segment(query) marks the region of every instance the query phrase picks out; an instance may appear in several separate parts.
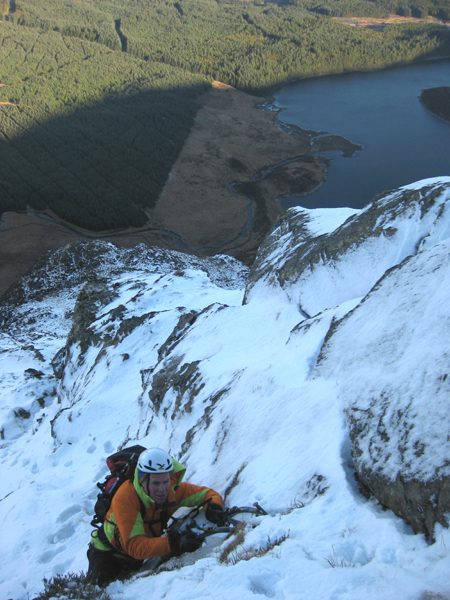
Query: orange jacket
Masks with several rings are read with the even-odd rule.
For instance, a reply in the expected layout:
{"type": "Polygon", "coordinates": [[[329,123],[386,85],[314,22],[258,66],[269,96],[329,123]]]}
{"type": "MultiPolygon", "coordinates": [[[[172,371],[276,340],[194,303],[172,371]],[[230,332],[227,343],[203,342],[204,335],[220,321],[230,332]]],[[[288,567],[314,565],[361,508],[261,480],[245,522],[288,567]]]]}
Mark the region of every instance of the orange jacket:
{"type": "MultiPolygon", "coordinates": [[[[167,500],[164,506],[157,510],[154,500],[145,493],[140,483],[137,468],[133,481],[125,481],[114,496],[103,527],[110,544],[119,552],[135,559],[143,560],[164,555],[170,552],[169,540],[166,536],[160,537],[168,518],[175,513],[178,508],[200,506],[204,501],[209,499],[216,504],[223,505],[220,495],[212,489],[182,482],[185,472],[185,468],[173,458],[174,469],[171,475],[171,486],[167,500]],[[145,507],[144,519],[141,512],[145,507]],[[161,516],[164,521],[161,525],[161,516]]],[[[91,541],[98,549],[109,550],[98,538],[95,531],[91,541]]]]}

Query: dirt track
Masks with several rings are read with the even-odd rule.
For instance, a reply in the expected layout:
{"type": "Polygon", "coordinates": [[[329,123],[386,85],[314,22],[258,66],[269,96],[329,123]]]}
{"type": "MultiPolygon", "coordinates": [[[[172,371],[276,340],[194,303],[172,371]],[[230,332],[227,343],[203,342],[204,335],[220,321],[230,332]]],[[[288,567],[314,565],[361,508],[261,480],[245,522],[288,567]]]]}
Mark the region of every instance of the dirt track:
{"type": "Polygon", "coordinates": [[[276,125],[276,113],[257,108],[262,99],[250,96],[217,82],[212,90],[200,98],[201,105],[194,126],[176,163],[155,209],[149,215],[149,222],[142,228],[116,232],[94,233],[78,229],[57,219],[53,222],[55,215],[6,213],[2,217],[5,224],[0,230],[0,295],[20,276],[27,271],[42,253],[76,240],[104,239],[122,247],[130,247],[141,242],[205,255],[220,252],[235,256],[247,264],[251,264],[259,244],[274,222],[278,213],[276,198],[287,193],[303,193],[317,186],[323,180],[325,169],[320,161],[309,156],[310,138],[281,131],[276,125]],[[252,177],[263,169],[293,158],[297,160],[280,166],[260,181],[252,181],[252,177]],[[252,199],[231,192],[228,185],[238,182],[234,189],[252,199]]]}

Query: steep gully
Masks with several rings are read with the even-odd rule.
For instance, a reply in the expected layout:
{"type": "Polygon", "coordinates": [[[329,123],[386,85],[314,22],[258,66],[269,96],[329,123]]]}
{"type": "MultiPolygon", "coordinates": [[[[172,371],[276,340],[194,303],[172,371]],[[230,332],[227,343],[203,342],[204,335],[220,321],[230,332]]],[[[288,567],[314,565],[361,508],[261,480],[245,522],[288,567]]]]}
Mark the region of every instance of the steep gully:
{"type": "Polygon", "coordinates": [[[121,19],[116,19],[115,22],[115,29],[119,37],[122,47],[122,52],[127,52],[127,37],[122,33],[121,28],[121,19]]]}

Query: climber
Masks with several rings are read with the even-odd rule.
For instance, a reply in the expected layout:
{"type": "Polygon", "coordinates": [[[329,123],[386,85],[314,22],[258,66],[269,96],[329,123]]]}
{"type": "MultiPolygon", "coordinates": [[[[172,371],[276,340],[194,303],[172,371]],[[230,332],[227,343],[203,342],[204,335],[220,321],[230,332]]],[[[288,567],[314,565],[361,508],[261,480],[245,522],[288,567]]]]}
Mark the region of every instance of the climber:
{"type": "Polygon", "coordinates": [[[202,540],[192,531],[180,532],[168,530],[167,534],[162,535],[170,517],[181,507],[194,507],[204,505],[206,518],[213,523],[219,525],[225,524],[226,517],[221,496],[212,489],[183,482],[185,468],[163,450],[151,447],[140,454],[134,473],[134,477],[125,481],[114,495],[103,525],[93,532],[87,554],[89,562],[88,580],[99,585],[104,585],[140,568],[144,560],[167,555],[178,556],[186,552],[193,552],[201,546],[202,540]]]}

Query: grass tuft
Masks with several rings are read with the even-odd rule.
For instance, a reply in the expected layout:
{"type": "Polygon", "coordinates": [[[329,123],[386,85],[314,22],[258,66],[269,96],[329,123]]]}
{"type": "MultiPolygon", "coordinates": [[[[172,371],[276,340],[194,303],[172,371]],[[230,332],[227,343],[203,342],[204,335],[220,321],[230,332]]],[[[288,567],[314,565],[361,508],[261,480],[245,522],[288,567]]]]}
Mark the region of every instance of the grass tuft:
{"type": "Polygon", "coordinates": [[[273,540],[268,536],[266,544],[256,548],[253,546],[245,547],[243,544],[245,536],[244,532],[242,530],[223,550],[219,559],[221,563],[229,565],[234,565],[243,560],[250,560],[251,558],[263,556],[271,551],[276,547],[282,544],[289,536],[289,532],[273,540]]]}

